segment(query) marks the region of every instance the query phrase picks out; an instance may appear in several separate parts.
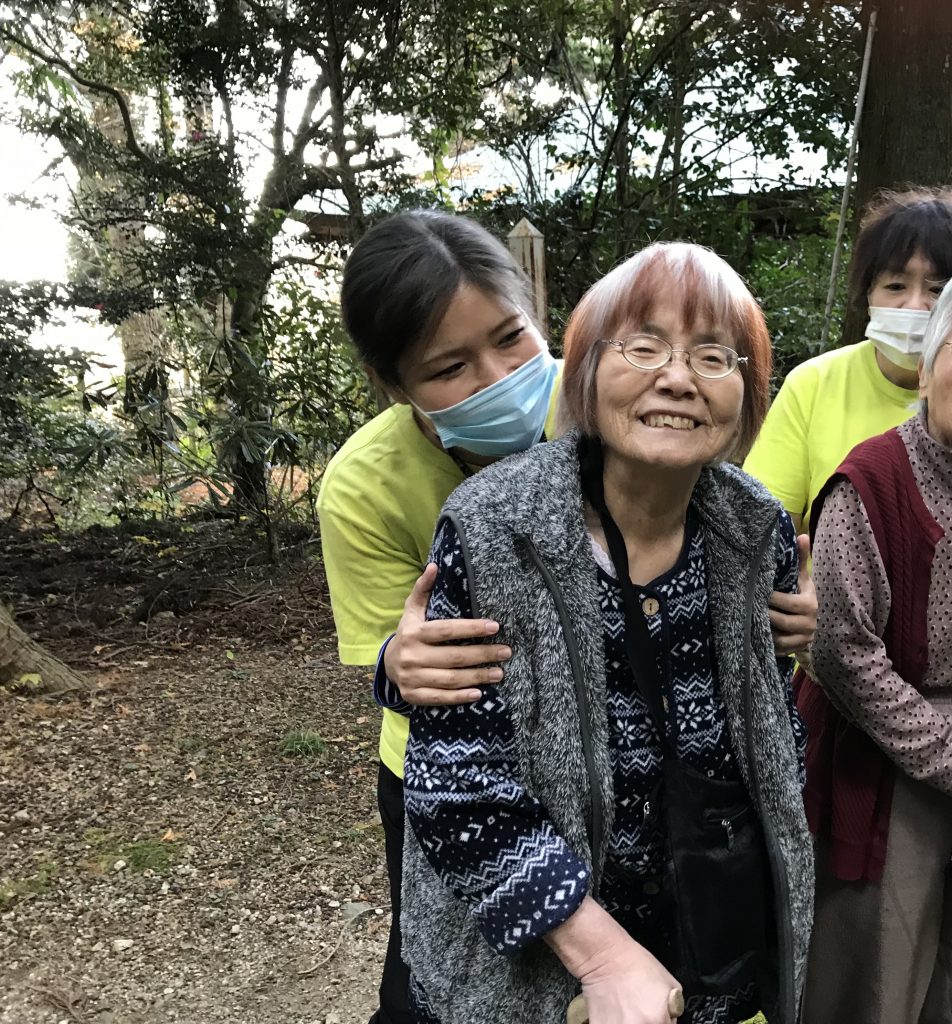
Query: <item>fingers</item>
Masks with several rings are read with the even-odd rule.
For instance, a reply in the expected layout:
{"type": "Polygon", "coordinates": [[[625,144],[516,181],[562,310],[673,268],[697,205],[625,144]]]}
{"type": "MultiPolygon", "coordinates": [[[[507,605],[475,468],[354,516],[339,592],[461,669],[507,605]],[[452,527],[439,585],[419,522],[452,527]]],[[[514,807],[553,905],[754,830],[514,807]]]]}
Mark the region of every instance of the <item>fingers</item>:
{"type": "Polygon", "coordinates": [[[412,705],[449,705],[477,701],[482,695],[482,691],[474,687],[500,684],[505,675],[500,665],[512,657],[512,648],[503,644],[467,644],[460,641],[483,637],[498,630],[498,624],[485,620],[435,620],[419,624],[411,630],[412,638],[402,642],[392,662],[387,663],[388,676],[399,684],[402,697],[412,705]]]}
{"type": "Polygon", "coordinates": [[[423,572],[417,579],[405,602],[405,611],[424,619],[429,600],[437,575],[437,565],[431,561],[426,566],[423,572]]]}
{"type": "Polygon", "coordinates": [[[779,591],[773,591],[769,601],[769,609],[790,616],[802,616],[806,618],[815,617],[816,603],[812,593],[786,593],[779,591]]]}
{"type": "Polygon", "coordinates": [[[497,665],[480,665],[475,668],[439,670],[430,668],[423,672],[413,674],[413,685],[402,688],[401,694],[408,703],[419,706],[453,705],[473,702],[483,697],[483,691],[474,687],[500,684],[504,677],[503,669],[497,665]]]}
{"type": "Polygon", "coordinates": [[[505,671],[497,664],[488,664],[486,660],[504,661],[511,657],[512,650],[499,644],[494,646],[426,648],[427,663],[417,668],[403,666],[407,681],[401,688],[402,695],[409,704],[432,706],[472,702],[481,698],[482,690],[473,688],[478,686],[497,685],[503,681],[505,671]],[[435,664],[438,657],[443,660],[444,667],[435,664]]]}
{"type": "Polygon", "coordinates": [[[406,696],[410,690],[421,687],[454,689],[499,684],[504,679],[504,669],[497,664],[481,664],[468,668],[436,668],[431,661],[426,666],[411,672],[413,679],[412,686],[402,687],[406,696]]]}
{"type": "Polygon", "coordinates": [[[800,593],[790,594],[774,591],[769,599],[769,615],[776,654],[781,655],[798,653],[807,649],[812,641],[817,626],[817,603],[815,589],[807,567],[810,549],[809,538],[803,534],[798,539],[798,553],[800,564],[798,583],[800,593]]]}
{"type": "MultiPolygon", "coordinates": [[[[484,619],[437,619],[421,623],[417,626],[412,639],[418,642],[430,644],[457,643],[468,640],[481,639],[496,634],[499,630],[499,625],[495,621],[484,619]]],[[[481,660],[492,660],[484,654],[481,660]]]]}
{"type": "Polygon", "coordinates": [[[770,620],[775,650],[778,655],[792,654],[807,648],[812,640],[815,626],[815,622],[811,619],[798,614],[790,615],[772,609],[768,612],[770,620]]]}
{"type": "MultiPolygon", "coordinates": [[[[433,651],[428,651],[427,667],[434,669],[447,669],[457,671],[508,661],[512,656],[512,649],[504,645],[467,645],[463,646],[446,646],[433,651]]],[[[489,680],[480,678],[477,682],[497,682],[496,678],[489,680]]]]}
{"type": "Polygon", "coordinates": [[[808,583],[812,586],[810,569],[811,542],[808,534],[802,534],[797,537],[797,544],[799,565],[798,582],[798,590],[803,591],[808,583]]]}
{"type": "Polygon", "coordinates": [[[430,562],[416,581],[407,599],[397,631],[385,654],[385,669],[389,678],[399,686],[403,698],[413,705],[447,705],[476,701],[483,693],[474,687],[498,684],[503,678],[503,671],[498,665],[512,657],[512,650],[504,644],[473,644],[499,633],[499,624],[489,619],[426,619],[427,606],[437,577],[437,566],[430,562]]]}
{"type": "Polygon", "coordinates": [[[795,655],[800,656],[802,652],[807,651],[812,639],[812,634],[801,634],[779,635],[774,634],[774,650],[776,655],[781,656],[795,655]]]}
{"type": "Polygon", "coordinates": [[[436,642],[427,636],[425,642],[428,648],[426,652],[427,657],[426,666],[437,668],[463,669],[485,664],[508,661],[512,656],[512,649],[504,644],[474,644],[450,643],[437,647],[436,642]],[[436,646],[435,650],[429,650],[432,646],[436,646]]]}
{"type": "Polygon", "coordinates": [[[449,689],[436,689],[424,687],[403,695],[405,700],[410,704],[416,706],[447,706],[473,703],[482,697],[482,691],[478,689],[453,690],[449,689]]]}
{"type": "Polygon", "coordinates": [[[799,609],[795,609],[791,612],[778,608],[770,607],[768,611],[771,627],[774,632],[790,633],[807,631],[815,626],[815,617],[805,613],[801,613],[799,609]]]}
{"type": "Polygon", "coordinates": [[[427,564],[423,572],[417,579],[404,604],[404,615],[401,621],[401,632],[405,632],[408,618],[419,619],[422,628],[428,633],[424,642],[433,643],[443,643],[473,639],[480,639],[488,635],[493,635],[499,631],[499,624],[489,619],[453,619],[426,621],[426,613],[431,593],[437,577],[437,565],[431,562],[427,564]]]}

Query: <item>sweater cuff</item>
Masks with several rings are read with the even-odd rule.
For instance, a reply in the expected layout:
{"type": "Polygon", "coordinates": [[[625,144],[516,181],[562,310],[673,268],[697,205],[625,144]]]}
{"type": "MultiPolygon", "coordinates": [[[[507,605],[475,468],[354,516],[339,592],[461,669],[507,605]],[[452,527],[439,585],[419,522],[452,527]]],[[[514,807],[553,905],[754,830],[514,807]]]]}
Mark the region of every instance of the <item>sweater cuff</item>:
{"type": "Polygon", "coordinates": [[[491,946],[504,956],[513,956],[572,916],[581,904],[588,890],[590,870],[571,850],[562,838],[547,827],[544,832],[522,842],[518,851],[506,851],[502,856],[515,861],[513,873],[501,884],[477,902],[470,904],[476,923],[491,946]]]}
{"type": "Polygon", "coordinates": [[[403,715],[410,715],[411,705],[403,699],[398,686],[387,677],[384,660],[386,649],[395,634],[391,634],[384,642],[380,649],[377,659],[373,680],[373,698],[379,707],[403,715]]]}

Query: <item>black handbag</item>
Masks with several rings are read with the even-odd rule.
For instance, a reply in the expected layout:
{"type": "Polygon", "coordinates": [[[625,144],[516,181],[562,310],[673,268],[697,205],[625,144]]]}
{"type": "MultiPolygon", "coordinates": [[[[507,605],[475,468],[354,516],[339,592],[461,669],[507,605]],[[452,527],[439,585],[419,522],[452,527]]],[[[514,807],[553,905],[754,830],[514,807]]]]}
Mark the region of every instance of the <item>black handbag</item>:
{"type": "Polygon", "coordinates": [[[649,949],[679,981],[687,995],[731,995],[753,982],[763,990],[773,958],[771,950],[771,884],[763,829],[743,782],[710,779],[680,759],[669,725],[664,683],[653,655],[654,646],[630,579],[626,545],[605,504],[600,441],[583,437],[580,447],[583,489],[600,518],[623,597],[626,652],[638,690],[645,701],[661,741],[663,757],[661,783],[649,802],[665,837],[665,867],[660,880],[660,908],[667,927],[656,938],[661,948],[649,949]]]}

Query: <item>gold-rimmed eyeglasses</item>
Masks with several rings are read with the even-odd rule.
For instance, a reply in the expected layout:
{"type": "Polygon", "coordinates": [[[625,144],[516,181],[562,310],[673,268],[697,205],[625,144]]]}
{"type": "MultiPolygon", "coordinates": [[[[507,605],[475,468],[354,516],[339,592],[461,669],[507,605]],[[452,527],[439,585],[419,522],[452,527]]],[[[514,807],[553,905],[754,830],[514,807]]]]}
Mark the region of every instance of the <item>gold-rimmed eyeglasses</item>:
{"type": "Polygon", "coordinates": [[[748,363],[748,357],[739,355],[734,349],[715,343],[708,343],[697,345],[690,349],[675,348],[666,341],[651,334],[632,334],[619,339],[604,339],[602,343],[619,350],[624,358],[630,365],[643,370],[657,370],[666,365],[673,357],[676,352],[683,355],[687,364],[696,375],[705,379],[719,379],[729,376],[739,365],[748,363]]]}

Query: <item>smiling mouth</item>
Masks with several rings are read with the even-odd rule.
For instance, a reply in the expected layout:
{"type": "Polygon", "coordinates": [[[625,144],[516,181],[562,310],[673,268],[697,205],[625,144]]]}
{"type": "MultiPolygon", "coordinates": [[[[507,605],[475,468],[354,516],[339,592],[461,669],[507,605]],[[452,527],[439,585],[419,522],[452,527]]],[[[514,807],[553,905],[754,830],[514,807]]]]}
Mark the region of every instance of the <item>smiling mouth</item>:
{"type": "Polygon", "coordinates": [[[701,425],[698,421],[687,417],[657,414],[653,414],[640,418],[640,421],[647,426],[653,428],[666,428],[678,430],[691,430],[695,429],[701,425]]]}

